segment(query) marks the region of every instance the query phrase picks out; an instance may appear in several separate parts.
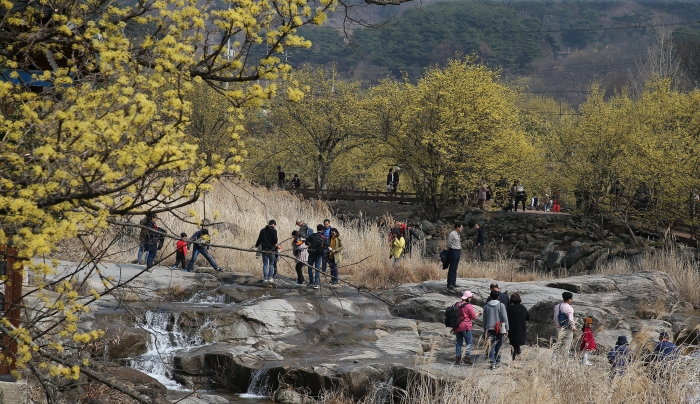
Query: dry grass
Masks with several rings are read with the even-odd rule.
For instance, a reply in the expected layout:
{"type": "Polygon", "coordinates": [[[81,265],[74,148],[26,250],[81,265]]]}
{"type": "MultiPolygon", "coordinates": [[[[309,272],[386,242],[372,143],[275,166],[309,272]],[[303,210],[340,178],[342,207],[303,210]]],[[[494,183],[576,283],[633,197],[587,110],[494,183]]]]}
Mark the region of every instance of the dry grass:
{"type": "Polygon", "coordinates": [[[700,272],[698,269],[698,262],[687,255],[683,254],[672,249],[665,250],[653,255],[647,255],[639,263],[633,264],[627,261],[617,260],[595,269],[597,273],[606,275],[617,274],[623,274],[646,271],[659,271],[667,273],[674,279],[679,288],[679,291],[684,300],[696,306],[700,305],[700,272]]]}
{"type": "MultiPolygon", "coordinates": [[[[217,224],[212,227],[213,243],[250,249],[255,243],[259,232],[271,218],[276,220],[279,238],[283,241],[284,253],[291,255],[289,240],[297,219],[303,220],[312,228],[327,218],[338,228],[344,243],[343,262],[338,273],[348,281],[375,290],[390,288],[399,284],[444,279],[446,275],[437,259],[425,259],[414,253],[412,257],[405,257],[397,267],[392,267],[386,234],[389,230],[373,221],[357,220],[340,224],[324,202],[303,200],[286,191],[272,190],[235,180],[225,180],[214,184],[214,190],[196,204],[176,212],[180,217],[186,217],[191,207],[200,219],[206,218],[217,224]]],[[[674,251],[646,257],[640,264],[632,265],[622,260],[596,269],[599,274],[617,274],[656,270],[669,273],[676,281],[684,298],[693,305],[700,305],[700,275],[696,262],[674,251]]],[[[468,261],[466,252],[460,262],[458,276],[465,278],[487,278],[515,282],[553,279],[553,273],[519,270],[517,261],[505,258],[483,263],[468,261]]],[[[106,250],[105,261],[130,262],[136,258],[138,228],[112,228],[90,241],[92,251],[106,250]]],[[[210,252],[220,266],[232,271],[262,275],[261,262],[254,253],[214,247],[210,252]]],[[[185,232],[191,236],[198,228],[197,224],[184,222],[172,214],[160,214],[160,224],[174,234],[185,232]]],[[[62,242],[57,258],[75,261],[84,259],[85,249],[77,239],[62,242]]],[[[171,266],[174,262],[174,240],[168,240],[159,257],[168,256],[162,263],[171,266]]],[[[294,261],[284,258],[279,270],[282,275],[295,278],[294,261]]],[[[392,223],[393,219],[387,215],[380,222],[392,223]]],[[[201,257],[197,264],[206,265],[201,257]]],[[[136,223],[141,217],[134,217],[136,223]]]]}
{"type": "MultiPolygon", "coordinates": [[[[523,369],[506,366],[494,373],[481,366],[460,377],[454,377],[447,382],[439,376],[444,374],[444,364],[439,367],[429,364],[419,364],[420,370],[409,377],[406,390],[376,382],[366,397],[356,402],[340,392],[322,394],[317,402],[321,404],[431,404],[435,403],[450,404],[498,404],[525,403],[578,404],[583,403],[598,404],[618,403],[633,404],[664,403],[696,403],[700,398],[700,390],[697,380],[700,375],[697,360],[679,360],[670,364],[670,370],[659,377],[652,367],[645,366],[642,357],[636,356],[624,374],[611,378],[610,366],[604,358],[597,358],[592,366],[583,366],[579,360],[551,361],[551,351],[534,348],[524,352],[523,369]]],[[[632,341],[631,348],[636,352],[642,349],[632,341]]]]}

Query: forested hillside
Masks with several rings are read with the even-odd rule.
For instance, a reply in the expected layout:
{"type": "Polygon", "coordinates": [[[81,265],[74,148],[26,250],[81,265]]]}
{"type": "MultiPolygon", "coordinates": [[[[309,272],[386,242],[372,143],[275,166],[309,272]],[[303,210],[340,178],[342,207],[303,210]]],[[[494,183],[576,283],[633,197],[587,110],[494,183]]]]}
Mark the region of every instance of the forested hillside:
{"type": "Polygon", "coordinates": [[[337,63],[339,73],[353,79],[374,80],[390,75],[398,76],[405,72],[411,78],[418,77],[426,66],[443,65],[456,54],[476,54],[487,66],[502,68],[506,79],[521,79],[523,84],[539,92],[554,91],[572,93],[586,91],[592,82],[601,82],[604,88],[614,90],[630,85],[630,78],[651,43],[675,30],[687,33],[693,30],[692,22],[700,19],[700,2],[693,0],[668,2],[578,1],[457,1],[447,0],[404,6],[392,17],[387,8],[364,8],[361,19],[372,26],[360,26],[346,20],[322,27],[304,28],[299,31],[315,45],[311,49],[295,49],[290,61],[293,65],[337,63]]]}

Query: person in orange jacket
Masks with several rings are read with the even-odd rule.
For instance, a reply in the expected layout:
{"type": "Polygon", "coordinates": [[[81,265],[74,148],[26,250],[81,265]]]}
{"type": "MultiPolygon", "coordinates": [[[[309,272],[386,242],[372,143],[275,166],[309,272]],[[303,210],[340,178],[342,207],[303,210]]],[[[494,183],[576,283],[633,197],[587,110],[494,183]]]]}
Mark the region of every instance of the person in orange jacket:
{"type": "Polygon", "coordinates": [[[186,269],[186,264],[187,264],[186,260],[187,250],[187,241],[185,241],[188,235],[184,232],[180,234],[181,238],[177,241],[176,246],[176,260],[173,269],[178,269],[178,264],[181,263],[181,267],[183,270],[186,269]]]}

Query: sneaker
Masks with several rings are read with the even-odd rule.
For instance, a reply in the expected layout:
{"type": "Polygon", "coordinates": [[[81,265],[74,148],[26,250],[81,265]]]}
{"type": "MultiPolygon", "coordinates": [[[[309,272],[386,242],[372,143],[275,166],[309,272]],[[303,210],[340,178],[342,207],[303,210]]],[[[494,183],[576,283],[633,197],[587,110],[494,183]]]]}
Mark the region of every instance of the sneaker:
{"type": "Polygon", "coordinates": [[[224,270],[221,268],[216,268],[214,269],[218,272],[222,272],[224,270]]]}
{"type": "Polygon", "coordinates": [[[304,285],[304,282],[303,281],[301,282],[297,282],[294,284],[299,285],[301,285],[299,286],[304,285]]]}
{"type": "Polygon", "coordinates": [[[270,278],[269,281],[269,283],[274,283],[274,278],[270,278]]]}
{"type": "Polygon", "coordinates": [[[264,278],[263,282],[266,283],[268,283],[270,281],[266,278],[264,278]]]}
{"type": "Polygon", "coordinates": [[[450,284],[448,284],[447,287],[447,289],[454,289],[454,286],[450,284]]]}
{"type": "Polygon", "coordinates": [[[493,364],[491,364],[489,369],[492,370],[496,369],[496,365],[492,363],[493,364]]]}
{"type": "Polygon", "coordinates": [[[319,285],[318,284],[314,284],[313,287],[313,289],[319,289],[319,285]]]}
{"type": "Polygon", "coordinates": [[[462,363],[468,365],[473,365],[473,361],[470,356],[464,356],[462,359],[462,363]]]}
{"type": "Polygon", "coordinates": [[[173,270],[177,270],[179,268],[177,266],[173,266],[172,268],[173,270]]]}
{"type": "Polygon", "coordinates": [[[590,361],[586,361],[585,360],[584,365],[588,366],[592,366],[593,365],[590,361]]]}
{"type": "Polygon", "coordinates": [[[190,272],[190,270],[186,268],[185,269],[184,267],[180,269],[184,272],[190,272]]]}

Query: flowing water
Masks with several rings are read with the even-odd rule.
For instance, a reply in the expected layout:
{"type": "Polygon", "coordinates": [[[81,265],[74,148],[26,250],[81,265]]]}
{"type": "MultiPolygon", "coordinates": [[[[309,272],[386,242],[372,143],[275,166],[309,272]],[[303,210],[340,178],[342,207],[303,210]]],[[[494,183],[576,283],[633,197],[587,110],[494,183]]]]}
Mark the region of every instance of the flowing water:
{"type": "Polygon", "coordinates": [[[173,313],[148,311],[138,321],[140,327],[149,332],[150,338],[148,345],[148,351],[144,354],[130,360],[129,366],[144,373],[156,379],[170,390],[185,390],[180,384],[172,380],[173,370],[173,359],[177,352],[189,348],[203,345],[204,342],[197,331],[190,337],[179,329],[178,324],[179,313],[173,313]]]}
{"type": "Polygon", "coordinates": [[[269,394],[269,375],[267,369],[260,369],[252,372],[250,381],[249,386],[246,393],[238,395],[240,397],[246,399],[261,399],[267,397],[269,394]]]}

